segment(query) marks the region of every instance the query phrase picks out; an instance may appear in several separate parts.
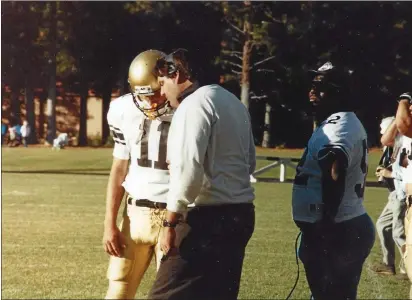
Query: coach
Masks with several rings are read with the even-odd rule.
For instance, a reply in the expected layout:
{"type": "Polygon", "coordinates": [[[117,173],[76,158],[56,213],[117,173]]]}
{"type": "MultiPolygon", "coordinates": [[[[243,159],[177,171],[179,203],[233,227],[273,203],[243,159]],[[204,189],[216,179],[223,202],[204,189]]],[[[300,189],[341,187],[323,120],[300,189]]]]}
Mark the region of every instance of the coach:
{"type": "Polygon", "coordinates": [[[250,183],[250,177],[255,167],[255,149],[251,128],[249,113],[237,97],[218,85],[210,85],[200,86],[197,80],[198,75],[187,50],[179,49],[158,62],[159,80],[162,92],[168,99],[173,107],[177,107],[169,133],[168,144],[168,158],[170,162],[170,189],[167,202],[167,211],[160,243],[165,256],[158,272],[156,280],[149,295],[149,299],[236,299],[238,294],[245,248],[254,230],[254,191],[250,183]]]}

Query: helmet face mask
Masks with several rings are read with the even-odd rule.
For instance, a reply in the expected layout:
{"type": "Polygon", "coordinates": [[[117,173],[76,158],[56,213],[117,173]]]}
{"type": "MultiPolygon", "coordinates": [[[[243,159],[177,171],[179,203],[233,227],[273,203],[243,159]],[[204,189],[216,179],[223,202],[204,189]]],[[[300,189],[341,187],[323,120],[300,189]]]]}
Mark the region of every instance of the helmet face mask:
{"type": "Polygon", "coordinates": [[[133,60],[129,68],[129,75],[128,79],[130,91],[136,106],[145,116],[151,119],[154,119],[166,113],[169,109],[169,105],[167,99],[160,95],[160,85],[158,81],[158,73],[156,69],[157,62],[166,56],[165,53],[155,50],[149,50],[141,53],[133,60]]]}
{"type": "Polygon", "coordinates": [[[138,109],[148,118],[152,120],[160,117],[170,111],[170,106],[169,102],[165,98],[160,95],[160,91],[156,91],[153,95],[149,96],[141,96],[135,93],[131,93],[135,104],[138,109]],[[155,97],[157,101],[153,101],[155,97]]]}

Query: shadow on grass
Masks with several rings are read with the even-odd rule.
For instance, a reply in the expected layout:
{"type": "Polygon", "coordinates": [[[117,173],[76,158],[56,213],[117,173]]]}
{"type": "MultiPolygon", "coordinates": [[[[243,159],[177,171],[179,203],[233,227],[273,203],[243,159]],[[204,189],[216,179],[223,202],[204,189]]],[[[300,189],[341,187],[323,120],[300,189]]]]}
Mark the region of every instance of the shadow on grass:
{"type": "Polygon", "coordinates": [[[2,170],[2,173],[17,174],[63,174],[84,175],[89,175],[108,176],[110,171],[111,170],[104,168],[106,169],[75,169],[53,170],[2,170]]]}

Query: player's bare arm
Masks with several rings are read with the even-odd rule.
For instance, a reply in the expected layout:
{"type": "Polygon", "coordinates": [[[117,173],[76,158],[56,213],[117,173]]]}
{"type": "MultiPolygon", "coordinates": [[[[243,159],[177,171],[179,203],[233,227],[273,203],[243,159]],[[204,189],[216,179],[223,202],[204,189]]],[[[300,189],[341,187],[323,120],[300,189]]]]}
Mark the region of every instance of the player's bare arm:
{"type": "Polygon", "coordinates": [[[398,133],[398,129],[397,126],[396,121],[393,121],[385,132],[382,136],[381,138],[381,142],[383,146],[393,146],[394,144],[395,139],[398,133]]]}
{"type": "Polygon", "coordinates": [[[412,138],[412,117],[410,109],[411,105],[410,103],[412,99],[405,97],[400,99],[396,115],[396,121],[397,127],[400,133],[408,137],[412,138]]]}
{"type": "Polygon", "coordinates": [[[326,148],[319,151],[318,157],[318,161],[322,171],[322,177],[323,195],[322,199],[324,199],[324,216],[329,220],[334,220],[335,217],[344,194],[344,185],[348,163],[347,157],[343,150],[336,148],[326,148]]]}
{"type": "Polygon", "coordinates": [[[114,157],[111,169],[108,183],[106,201],[106,211],[104,225],[104,230],[103,245],[106,252],[111,255],[121,257],[121,251],[125,244],[125,240],[118,227],[116,222],[119,209],[124,193],[124,189],[122,185],[123,182],[127,173],[129,161],[115,158],[114,157]]]}

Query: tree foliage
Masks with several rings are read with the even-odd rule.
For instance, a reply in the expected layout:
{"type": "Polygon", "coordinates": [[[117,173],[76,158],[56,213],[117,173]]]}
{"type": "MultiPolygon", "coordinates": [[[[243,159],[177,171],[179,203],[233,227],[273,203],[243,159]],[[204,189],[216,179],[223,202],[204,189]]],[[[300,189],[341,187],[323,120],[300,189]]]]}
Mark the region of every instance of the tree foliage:
{"type": "MultiPolygon", "coordinates": [[[[307,70],[318,66],[330,59],[336,64],[350,65],[360,74],[359,95],[359,112],[373,145],[378,142],[378,122],[383,115],[394,115],[396,107],[395,97],[410,88],[412,69],[412,7],[410,2],[263,2],[249,1],[198,2],[170,1],[100,2],[56,2],[56,14],[52,17],[51,2],[25,2],[11,1],[2,3],[2,84],[12,86],[12,90],[20,92],[31,86],[47,88],[50,77],[50,60],[55,58],[55,80],[63,81],[67,89],[83,95],[86,100],[88,89],[93,88],[98,95],[103,97],[104,113],[107,113],[112,88],[118,88],[127,93],[127,72],[129,64],[139,52],[149,49],[158,49],[167,52],[177,48],[185,48],[194,53],[208,76],[207,82],[219,82],[239,96],[250,109],[257,143],[261,143],[263,132],[272,136],[266,143],[270,145],[303,146],[312,130],[307,94],[309,81],[307,70]],[[264,118],[267,109],[271,118],[264,118]],[[55,53],[50,49],[55,45],[55,53]],[[56,31],[53,38],[53,27],[56,31]]],[[[88,119],[83,106],[81,120],[88,119]]],[[[17,100],[17,95],[12,97],[12,106],[17,100]]],[[[82,134],[87,134],[83,125],[82,134]]],[[[104,135],[109,134],[105,126],[104,135]]]]}

